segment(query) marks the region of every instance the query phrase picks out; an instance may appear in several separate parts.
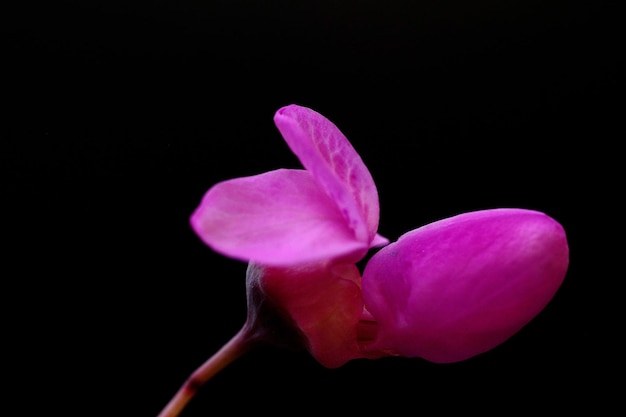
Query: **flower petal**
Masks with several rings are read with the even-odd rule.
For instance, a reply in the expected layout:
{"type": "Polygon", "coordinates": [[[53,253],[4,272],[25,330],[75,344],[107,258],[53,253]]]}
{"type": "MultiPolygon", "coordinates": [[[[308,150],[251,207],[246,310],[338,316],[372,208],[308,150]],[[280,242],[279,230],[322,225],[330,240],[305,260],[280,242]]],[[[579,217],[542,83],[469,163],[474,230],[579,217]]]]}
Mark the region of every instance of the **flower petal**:
{"type": "Polygon", "coordinates": [[[363,294],[366,307],[378,322],[378,337],[369,348],[395,351],[403,356],[420,357],[433,362],[451,362],[463,360],[488,350],[503,342],[518,331],[540,312],[552,298],[564,279],[569,264],[569,250],[564,230],[558,222],[543,213],[520,209],[496,209],[466,213],[433,223],[407,233],[398,240],[382,249],[371,258],[363,273],[363,294]]]}
{"type": "Polygon", "coordinates": [[[302,170],[290,170],[282,169],[254,176],[229,180],[217,184],[206,193],[201,203],[192,215],[190,221],[193,229],[206,244],[219,253],[241,260],[252,261],[268,265],[285,265],[302,262],[336,258],[356,253],[355,257],[364,255],[368,246],[355,238],[353,231],[349,229],[337,207],[319,187],[309,172],[302,170]]]}
{"type": "Polygon", "coordinates": [[[341,131],[330,121],[320,114],[308,108],[295,105],[289,105],[278,110],[273,120],[290,148],[299,159],[305,168],[310,171],[330,197],[338,206],[357,238],[369,244],[374,239],[379,220],[379,203],[377,190],[370,173],[361,158],[341,131]]]}

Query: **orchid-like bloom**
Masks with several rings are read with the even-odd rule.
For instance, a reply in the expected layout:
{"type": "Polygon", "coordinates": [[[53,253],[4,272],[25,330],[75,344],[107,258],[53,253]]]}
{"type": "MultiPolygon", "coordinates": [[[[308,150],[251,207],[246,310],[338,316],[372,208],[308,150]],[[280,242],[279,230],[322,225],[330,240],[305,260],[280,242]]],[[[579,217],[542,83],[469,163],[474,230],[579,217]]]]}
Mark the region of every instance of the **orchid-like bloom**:
{"type": "Polygon", "coordinates": [[[420,358],[439,363],[460,361],[487,351],[508,339],[538,314],[553,297],[565,276],[569,260],[568,244],[561,224],[541,212],[518,209],[495,209],[462,214],[412,230],[393,244],[378,234],[379,208],[377,189],[363,161],[339,129],[325,117],[308,108],[292,105],[279,109],[273,121],[305,170],[281,169],[254,176],[223,181],[210,189],[191,217],[191,226],[204,243],[221,254],[248,262],[247,284],[248,317],[241,330],[219,351],[193,373],[158,417],[176,417],[202,384],[257,343],[271,343],[278,346],[304,348],[322,365],[333,369],[355,358],[378,358],[391,355],[420,358]],[[368,261],[362,277],[356,265],[371,248],[384,246],[368,261]]]}
{"type": "Polygon", "coordinates": [[[460,361],[484,352],[500,344],[516,333],[542,310],[553,297],[564,279],[569,264],[569,248],[564,230],[558,222],[541,212],[519,209],[494,209],[466,213],[432,223],[407,233],[375,254],[369,261],[363,273],[363,294],[367,308],[376,319],[378,332],[375,341],[368,347],[407,357],[420,357],[433,362],[442,363],[460,361]]]}

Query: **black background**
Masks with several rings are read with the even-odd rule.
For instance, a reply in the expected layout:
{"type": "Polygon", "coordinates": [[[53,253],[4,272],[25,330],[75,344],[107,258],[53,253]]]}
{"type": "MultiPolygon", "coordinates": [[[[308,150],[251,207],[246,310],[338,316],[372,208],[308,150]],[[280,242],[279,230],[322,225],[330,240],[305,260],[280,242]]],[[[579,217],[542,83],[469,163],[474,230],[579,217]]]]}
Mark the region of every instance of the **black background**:
{"type": "Polygon", "coordinates": [[[24,395],[23,411],[36,404],[66,413],[155,416],[188,375],[239,330],[245,318],[244,264],[215,254],[201,243],[189,228],[188,218],[206,190],[218,181],[298,165],[271,120],[276,109],[292,103],[314,108],[336,123],[361,155],[378,185],[381,208],[380,233],[392,240],[420,225],[465,211],[498,207],[521,207],[542,210],[563,224],[570,240],[571,263],[566,280],[550,305],[526,328],[498,348],[462,363],[438,366],[418,359],[357,360],[331,371],[320,366],[307,353],[262,349],[249,353],[211,380],[184,411],[183,417],[259,412],[280,415],[335,412],[431,415],[455,409],[470,412],[603,408],[615,399],[622,358],[613,354],[622,325],[620,304],[611,302],[623,273],[610,267],[612,249],[622,247],[617,219],[620,211],[624,68],[619,32],[624,19],[613,2],[517,1],[321,2],[171,1],[57,1],[43,5],[26,2],[2,13],[3,94],[2,161],[8,268],[5,277],[6,334],[16,349],[6,362],[19,365],[14,385],[24,395]]]}

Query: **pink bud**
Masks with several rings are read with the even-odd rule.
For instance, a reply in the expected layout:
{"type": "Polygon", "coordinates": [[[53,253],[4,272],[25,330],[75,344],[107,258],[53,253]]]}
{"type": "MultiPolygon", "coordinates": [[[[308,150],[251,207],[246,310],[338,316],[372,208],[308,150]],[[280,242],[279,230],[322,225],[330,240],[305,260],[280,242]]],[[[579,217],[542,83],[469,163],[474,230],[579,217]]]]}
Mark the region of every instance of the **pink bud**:
{"type": "Polygon", "coordinates": [[[433,362],[442,363],[460,361],[489,350],[510,338],[538,314],[552,299],[564,279],[569,264],[569,248],[564,230],[558,222],[541,212],[521,209],[494,209],[466,213],[432,223],[407,233],[397,241],[383,248],[370,259],[363,273],[362,287],[365,306],[378,323],[378,334],[368,349],[383,351],[407,357],[420,357],[433,362]]]}

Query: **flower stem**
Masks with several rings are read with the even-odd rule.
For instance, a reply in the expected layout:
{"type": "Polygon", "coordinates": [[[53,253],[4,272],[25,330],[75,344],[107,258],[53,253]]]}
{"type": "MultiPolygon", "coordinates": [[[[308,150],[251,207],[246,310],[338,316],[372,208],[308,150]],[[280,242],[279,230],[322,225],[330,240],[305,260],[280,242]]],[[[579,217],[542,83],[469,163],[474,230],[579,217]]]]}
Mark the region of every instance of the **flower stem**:
{"type": "Polygon", "coordinates": [[[248,326],[245,326],[234,336],[219,350],[191,374],[157,417],[177,417],[201,387],[205,383],[228,365],[241,356],[253,346],[252,339],[254,339],[248,326]]]}

